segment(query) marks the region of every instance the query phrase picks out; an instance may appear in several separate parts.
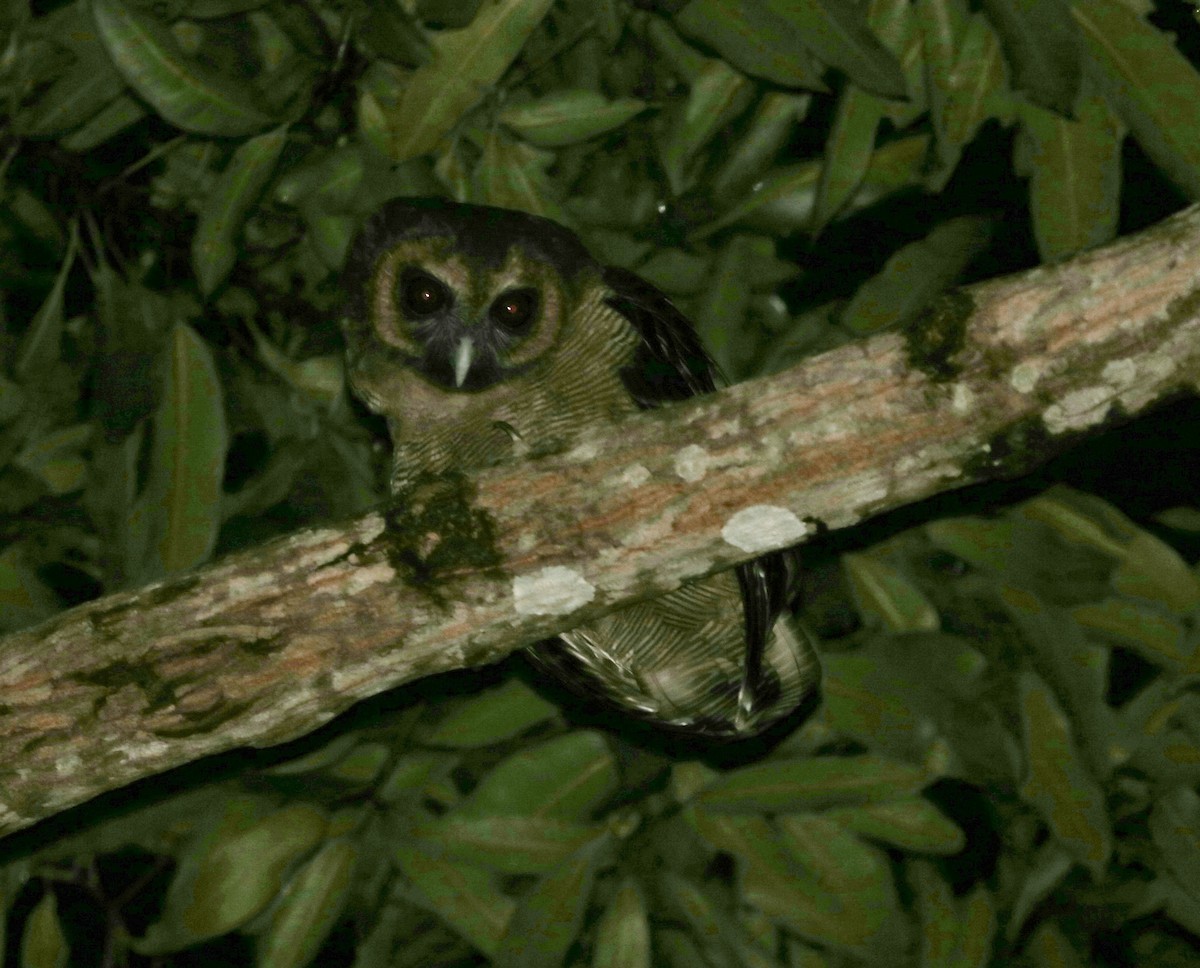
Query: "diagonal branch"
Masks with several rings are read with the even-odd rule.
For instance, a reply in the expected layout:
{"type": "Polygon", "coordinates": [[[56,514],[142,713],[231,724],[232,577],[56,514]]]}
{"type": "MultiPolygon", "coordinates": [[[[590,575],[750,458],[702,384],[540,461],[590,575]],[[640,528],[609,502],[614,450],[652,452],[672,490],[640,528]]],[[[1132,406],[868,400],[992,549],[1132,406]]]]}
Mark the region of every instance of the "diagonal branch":
{"type": "Polygon", "coordinates": [[[0,642],[0,833],[11,832],[116,786],[238,745],[271,745],[311,730],[360,699],[425,675],[495,661],[514,649],[619,605],[813,535],[818,526],[844,528],[876,513],[995,475],[1019,473],[1079,434],[1200,384],[1200,209],[1191,209],[1154,228],[1062,265],[989,282],[949,297],[912,339],[892,332],[824,354],[788,371],[673,408],[641,415],[579,443],[567,454],[495,468],[468,479],[431,481],[408,495],[402,510],[375,511],[347,524],[307,530],[235,555],[194,573],[86,604],[0,642]]]}

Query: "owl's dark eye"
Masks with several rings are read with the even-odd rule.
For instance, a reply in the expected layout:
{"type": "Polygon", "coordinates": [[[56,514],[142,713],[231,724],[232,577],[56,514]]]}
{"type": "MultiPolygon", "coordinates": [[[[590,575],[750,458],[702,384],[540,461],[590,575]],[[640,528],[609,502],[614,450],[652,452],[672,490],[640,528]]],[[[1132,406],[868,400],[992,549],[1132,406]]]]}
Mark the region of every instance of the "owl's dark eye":
{"type": "Polygon", "coordinates": [[[399,285],[399,299],[401,308],[405,314],[411,318],[418,318],[428,316],[438,312],[447,306],[451,300],[450,291],[442,282],[424,271],[410,268],[403,271],[399,285]]]}
{"type": "Polygon", "coordinates": [[[536,290],[528,288],[510,290],[503,293],[494,300],[489,311],[490,318],[504,331],[513,335],[522,335],[528,330],[534,318],[538,305],[538,296],[536,290]]]}

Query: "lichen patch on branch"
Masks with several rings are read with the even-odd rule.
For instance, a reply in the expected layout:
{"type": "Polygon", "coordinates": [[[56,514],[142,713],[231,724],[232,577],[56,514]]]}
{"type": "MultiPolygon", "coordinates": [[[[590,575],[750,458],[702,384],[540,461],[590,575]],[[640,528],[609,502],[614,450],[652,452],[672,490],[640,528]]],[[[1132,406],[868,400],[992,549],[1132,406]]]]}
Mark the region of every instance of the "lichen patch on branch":
{"type": "Polygon", "coordinates": [[[728,543],[745,552],[764,552],[778,549],[797,543],[808,534],[809,527],[787,508],[769,505],[753,505],[739,511],[732,516],[722,529],[722,537],[728,543]]]}
{"type": "Polygon", "coordinates": [[[595,587],[583,577],[578,570],[561,566],[548,566],[531,575],[516,576],[512,584],[515,611],[523,615],[552,615],[567,614],[592,601],[595,596],[595,587]]]}

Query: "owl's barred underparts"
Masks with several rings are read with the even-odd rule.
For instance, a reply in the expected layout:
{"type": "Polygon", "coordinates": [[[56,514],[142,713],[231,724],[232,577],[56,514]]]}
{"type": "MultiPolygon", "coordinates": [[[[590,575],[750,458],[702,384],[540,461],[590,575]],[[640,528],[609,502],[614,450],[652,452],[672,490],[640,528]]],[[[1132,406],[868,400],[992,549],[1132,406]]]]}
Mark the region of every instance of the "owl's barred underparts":
{"type": "MultiPolygon", "coordinates": [[[[513,211],[426,198],[393,200],[370,218],[352,245],[347,261],[345,329],[349,383],[367,406],[386,418],[394,447],[392,489],[398,492],[430,473],[469,471],[519,456],[563,449],[580,433],[636,412],[715,389],[714,369],[690,323],[657,289],[628,271],[599,265],[572,232],[549,220],[513,211]]],[[[716,736],[751,736],[794,709],[815,690],[820,669],[810,640],[788,609],[796,593],[798,565],[793,551],[767,555],[733,570],[688,583],[666,595],[629,605],[528,650],[534,661],[573,689],[655,723],[716,736]]]]}

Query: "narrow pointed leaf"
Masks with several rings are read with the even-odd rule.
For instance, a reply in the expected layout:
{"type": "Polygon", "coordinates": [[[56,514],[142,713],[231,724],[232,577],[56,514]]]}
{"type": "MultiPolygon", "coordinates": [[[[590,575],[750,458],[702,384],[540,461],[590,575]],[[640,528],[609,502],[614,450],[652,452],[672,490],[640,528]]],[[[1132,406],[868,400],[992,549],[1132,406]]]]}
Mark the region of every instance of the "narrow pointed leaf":
{"type": "Polygon", "coordinates": [[[1030,206],[1039,253],[1044,262],[1055,262],[1110,240],[1116,235],[1121,171],[1121,128],[1101,98],[1089,98],[1080,105],[1075,121],[1031,105],[1022,113],[1023,133],[1028,140],[1028,157],[1031,169],[1030,206]]]}
{"type": "Polygon", "coordinates": [[[966,843],[965,835],[957,825],[942,814],[933,804],[921,797],[912,797],[892,802],[833,809],[825,812],[823,816],[836,821],[863,836],[910,851],[935,854],[954,854],[960,851],[966,843]]]}
{"type": "Polygon", "coordinates": [[[600,833],[601,828],[540,816],[500,816],[464,817],[450,814],[432,823],[417,825],[412,835],[450,857],[508,874],[540,874],[555,868],[600,833]]]}
{"type": "Polygon", "coordinates": [[[869,755],[844,757],[819,757],[784,760],[770,760],[726,773],[698,795],[697,800],[705,809],[749,813],[769,811],[795,811],[849,803],[883,802],[911,795],[928,783],[927,774],[921,769],[902,762],[869,755]]]}
{"type": "Polygon", "coordinates": [[[433,40],[433,60],[410,74],[391,109],[384,107],[389,141],[387,148],[394,160],[400,161],[423,154],[435,148],[457,122],[501,76],[516,57],[530,34],[546,14],[553,0],[500,0],[483,6],[467,28],[443,31],[433,40]]]}
{"type": "Polygon", "coordinates": [[[1200,73],[1179,51],[1168,35],[1149,25],[1120,0],[1090,0],[1073,4],[1072,11],[1105,91],[1123,119],[1152,160],[1192,199],[1200,198],[1200,73]]]}
{"type": "Polygon", "coordinates": [[[312,963],[341,914],[352,887],[352,876],[358,853],[357,847],[348,840],[338,839],[325,844],[290,880],[281,897],[279,905],[272,913],[270,925],[259,939],[257,954],[259,968],[302,968],[312,963]]]}
{"type": "Polygon", "coordinates": [[[594,91],[579,89],[563,89],[546,95],[534,101],[509,107],[500,112],[499,119],[527,141],[540,147],[554,147],[581,142],[619,127],[647,108],[646,102],[631,98],[608,99],[594,91]]]}
{"type": "Polygon", "coordinates": [[[1076,25],[1071,19],[1069,0],[983,0],[983,5],[1002,40],[1007,58],[1013,69],[1014,87],[1028,96],[1035,104],[1064,116],[1072,114],[1082,78],[1082,52],[1076,25]]]}
{"type": "Polygon", "coordinates": [[[12,371],[17,380],[23,382],[45,376],[60,357],[63,325],[63,303],[65,287],[78,247],[78,232],[73,226],[61,267],[49,292],[26,330],[16,354],[12,371]]]}
{"type": "Polygon", "coordinates": [[[589,901],[604,839],[592,846],[585,848],[543,877],[522,897],[508,924],[493,961],[497,964],[513,968],[558,968],[579,932],[589,901]]]}
{"type": "Polygon", "coordinates": [[[893,633],[939,630],[940,622],[936,609],[920,589],[901,572],[886,561],[868,554],[847,554],[841,559],[861,611],[893,633]]]}
{"type": "Polygon", "coordinates": [[[136,123],[146,116],[146,112],[141,103],[132,95],[122,94],[109,102],[86,122],[60,140],[60,144],[69,151],[84,152],[88,151],[136,123]]]}
{"type": "Polygon", "coordinates": [[[235,136],[261,131],[278,120],[257,105],[248,87],[216,73],[185,55],[167,25],[153,17],[118,0],[93,0],[92,9],[101,38],[116,67],[131,87],[167,120],[185,130],[208,135],[235,136]]]}
{"type": "Polygon", "coordinates": [[[223,392],[210,349],[187,325],[180,323],[173,328],[167,347],[162,395],[154,417],[150,478],[135,510],[135,527],[144,529],[147,547],[140,577],[145,579],[193,567],[207,558],[214,547],[221,518],[221,489],[228,440],[225,421],[223,392]]]}
{"type": "Polygon", "coordinates": [[[69,962],[70,952],[68,941],[63,929],[62,920],[58,913],[56,896],[51,889],[47,891],[28,916],[22,937],[20,951],[22,968],[66,968],[69,962]]]}
{"type": "Polygon", "coordinates": [[[274,169],[287,139],[287,126],[281,127],[250,139],[239,146],[206,199],[192,242],[192,263],[203,294],[210,295],[225,278],[236,261],[238,238],[247,215],[261,194],[274,169]]]}
{"type": "Polygon", "coordinates": [[[526,815],[571,820],[583,818],[617,788],[616,763],[603,736],[593,731],[579,731],[566,734],[519,750],[500,762],[486,775],[456,813],[461,817],[526,815]]]}
{"type": "Polygon", "coordinates": [[[861,10],[854,5],[834,0],[693,0],[674,18],[683,31],[709,44],[732,63],[750,73],[787,86],[811,86],[810,72],[797,70],[796,50],[807,49],[823,62],[844,72],[855,84],[884,97],[904,97],[905,91],[904,73],[894,55],[867,28],[861,10]]]}
{"type": "Polygon", "coordinates": [[[517,904],[499,889],[496,875],[480,868],[458,862],[451,862],[424,852],[411,843],[401,843],[396,850],[396,859],[404,875],[416,890],[424,905],[486,955],[494,956],[517,904]]]}
{"type": "Polygon", "coordinates": [[[991,238],[991,223],[986,217],[964,216],[949,220],[933,229],[926,238],[903,247],[889,258],[883,270],[859,288],[842,314],[841,324],[855,334],[866,334],[911,322],[957,279],[974,258],[986,248],[991,238]]]}
{"type": "Polygon", "coordinates": [[[1033,672],[1024,672],[1020,679],[1020,698],[1027,769],[1026,777],[1020,788],[1022,798],[1037,808],[1056,838],[1081,862],[1097,873],[1103,869],[1112,849],[1112,833],[1102,790],[1086,768],[1079,754],[1067,719],[1050,689],[1033,672]]]}
{"type": "Polygon", "coordinates": [[[622,883],[612,897],[596,928],[596,937],[591,964],[592,968],[651,968],[650,933],[645,898],[636,881],[628,877],[622,883]]]}
{"type": "Polygon", "coordinates": [[[866,174],[874,148],[877,128],[883,115],[883,102],[877,97],[849,84],[842,92],[826,144],[813,219],[813,232],[817,233],[850,201],[866,174]]]}
{"type": "Polygon", "coordinates": [[[430,745],[463,748],[482,747],[514,737],[535,725],[555,715],[556,707],[539,696],[531,689],[516,679],[512,679],[471,699],[449,712],[423,740],[430,745]]]}

